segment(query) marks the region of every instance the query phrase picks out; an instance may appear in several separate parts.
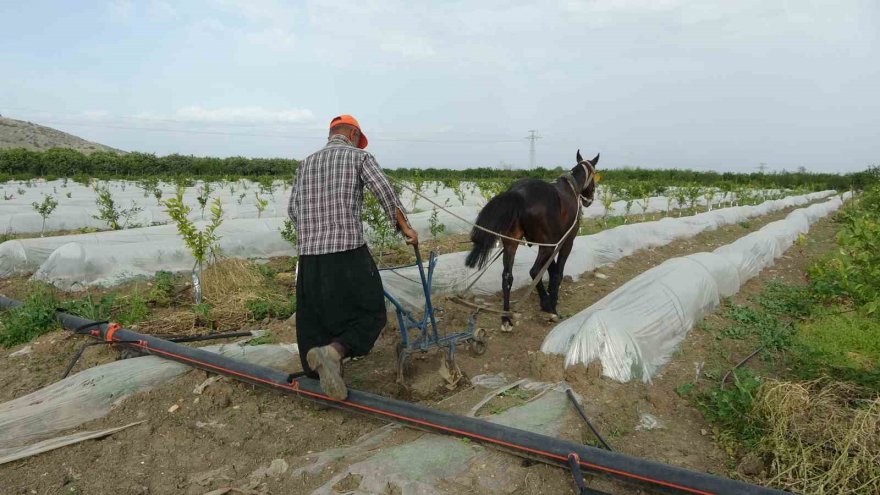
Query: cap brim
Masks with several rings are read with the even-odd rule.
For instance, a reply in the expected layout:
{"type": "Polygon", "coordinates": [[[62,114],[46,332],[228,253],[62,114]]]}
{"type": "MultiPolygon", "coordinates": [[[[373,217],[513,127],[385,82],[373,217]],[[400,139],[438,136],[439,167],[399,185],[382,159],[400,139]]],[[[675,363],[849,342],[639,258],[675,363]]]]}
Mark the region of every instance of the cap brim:
{"type": "Polygon", "coordinates": [[[368,144],[368,140],[364,133],[361,130],[358,146],[358,148],[362,149],[366,148],[368,144]]]}

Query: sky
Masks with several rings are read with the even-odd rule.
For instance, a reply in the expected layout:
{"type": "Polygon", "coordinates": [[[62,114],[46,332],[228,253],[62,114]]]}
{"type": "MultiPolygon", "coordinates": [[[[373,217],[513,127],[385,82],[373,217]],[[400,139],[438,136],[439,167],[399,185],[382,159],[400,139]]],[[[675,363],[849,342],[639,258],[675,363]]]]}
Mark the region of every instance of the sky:
{"type": "Polygon", "coordinates": [[[352,0],[283,2],[271,0],[113,1],[0,1],[0,115],[36,122],[120,149],[164,154],[303,158],[325,144],[329,119],[344,112],[355,115],[370,140],[369,149],[383,167],[530,167],[528,131],[537,129],[536,165],[573,167],[577,149],[590,158],[601,151],[600,167],[692,168],[697,170],[754,171],[763,164],[768,170],[855,171],[880,162],[880,3],[876,0],[640,0],[456,1],[352,0]]]}

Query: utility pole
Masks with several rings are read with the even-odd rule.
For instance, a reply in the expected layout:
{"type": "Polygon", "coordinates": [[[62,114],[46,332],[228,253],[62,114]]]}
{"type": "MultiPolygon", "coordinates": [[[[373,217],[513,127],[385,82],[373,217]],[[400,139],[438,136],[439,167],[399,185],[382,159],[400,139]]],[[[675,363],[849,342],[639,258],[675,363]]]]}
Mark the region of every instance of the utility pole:
{"type": "Polygon", "coordinates": [[[542,137],[537,135],[537,130],[530,130],[530,135],[526,137],[530,142],[530,168],[532,169],[536,168],[536,147],[535,149],[536,140],[542,137]]]}
{"type": "Polygon", "coordinates": [[[762,162],[761,162],[758,168],[759,172],[762,174],[764,174],[767,168],[767,167],[766,163],[762,162]]]}

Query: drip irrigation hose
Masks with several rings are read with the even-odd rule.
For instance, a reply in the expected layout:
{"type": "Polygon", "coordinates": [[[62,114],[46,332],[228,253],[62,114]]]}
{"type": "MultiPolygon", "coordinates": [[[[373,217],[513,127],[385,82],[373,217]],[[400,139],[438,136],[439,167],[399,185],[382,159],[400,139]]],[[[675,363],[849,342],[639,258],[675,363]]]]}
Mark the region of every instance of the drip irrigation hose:
{"type": "MultiPolygon", "coordinates": [[[[419,405],[350,389],[348,398],[343,401],[335,400],[324,394],[317,380],[303,377],[290,381],[286,372],[225,357],[201,349],[189,347],[132,331],[111,323],[99,325],[88,333],[98,339],[112,342],[207,371],[223,374],[238,380],[343,409],[430,432],[451,435],[467,439],[523,457],[566,468],[570,467],[568,458],[571,453],[577,454],[579,467],[617,480],[649,487],[654,492],[705,495],[777,495],[785,492],[630,456],[474,418],[465,417],[419,405]]],[[[81,318],[58,312],[57,317],[65,328],[76,328],[89,322],[81,318]]],[[[22,304],[0,296],[0,308],[16,307],[22,304]]]]}
{"type": "Polygon", "coordinates": [[[730,370],[725,374],[721,381],[720,385],[720,389],[724,390],[725,385],[729,377],[733,372],[744,364],[757,354],[764,349],[763,345],[756,349],[751,353],[739,362],[730,370]]]}
{"type": "Polygon", "coordinates": [[[594,435],[607,451],[613,451],[613,450],[592,424],[574,395],[571,388],[566,389],[566,394],[580,416],[585,422],[594,435]]]}

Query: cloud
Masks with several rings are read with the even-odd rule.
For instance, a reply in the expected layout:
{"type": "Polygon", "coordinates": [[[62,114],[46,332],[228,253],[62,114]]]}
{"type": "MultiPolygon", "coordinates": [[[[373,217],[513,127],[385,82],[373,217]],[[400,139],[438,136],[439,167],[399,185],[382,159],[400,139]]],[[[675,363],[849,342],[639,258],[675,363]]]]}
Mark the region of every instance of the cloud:
{"type": "Polygon", "coordinates": [[[251,32],[245,34],[245,39],[252,44],[262,46],[276,50],[283,51],[293,50],[296,46],[296,36],[291,32],[277,27],[273,27],[251,32]]]}
{"type": "Polygon", "coordinates": [[[180,108],[172,114],[166,115],[144,112],[135,116],[138,120],[149,121],[167,121],[187,123],[247,124],[307,124],[313,122],[315,118],[311,110],[305,109],[286,109],[272,110],[257,106],[225,107],[210,109],[194,105],[180,108]]]}
{"type": "Polygon", "coordinates": [[[129,0],[114,0],[107,3],[107,8],[112,17],[120,19],[130,19],[133,15],[135,10],[135,6],[133,2],[129,0]]]}
{"type": "Polygon", "coordinates": [[[148,8],[148,12],[151,18],[169,20],[178,18],[178,12],[170,3],[158,0],[152,0],[148,8]]]}
{"type": "Polygon", "coordinates": [[[380,42],[380,47],[383,51],[400,55],[413,59],[424,59],[432,57],[437,53],[433,45],[429,39],[417,36],[402,34],[394,34],[384,38],[380,42]]]}

